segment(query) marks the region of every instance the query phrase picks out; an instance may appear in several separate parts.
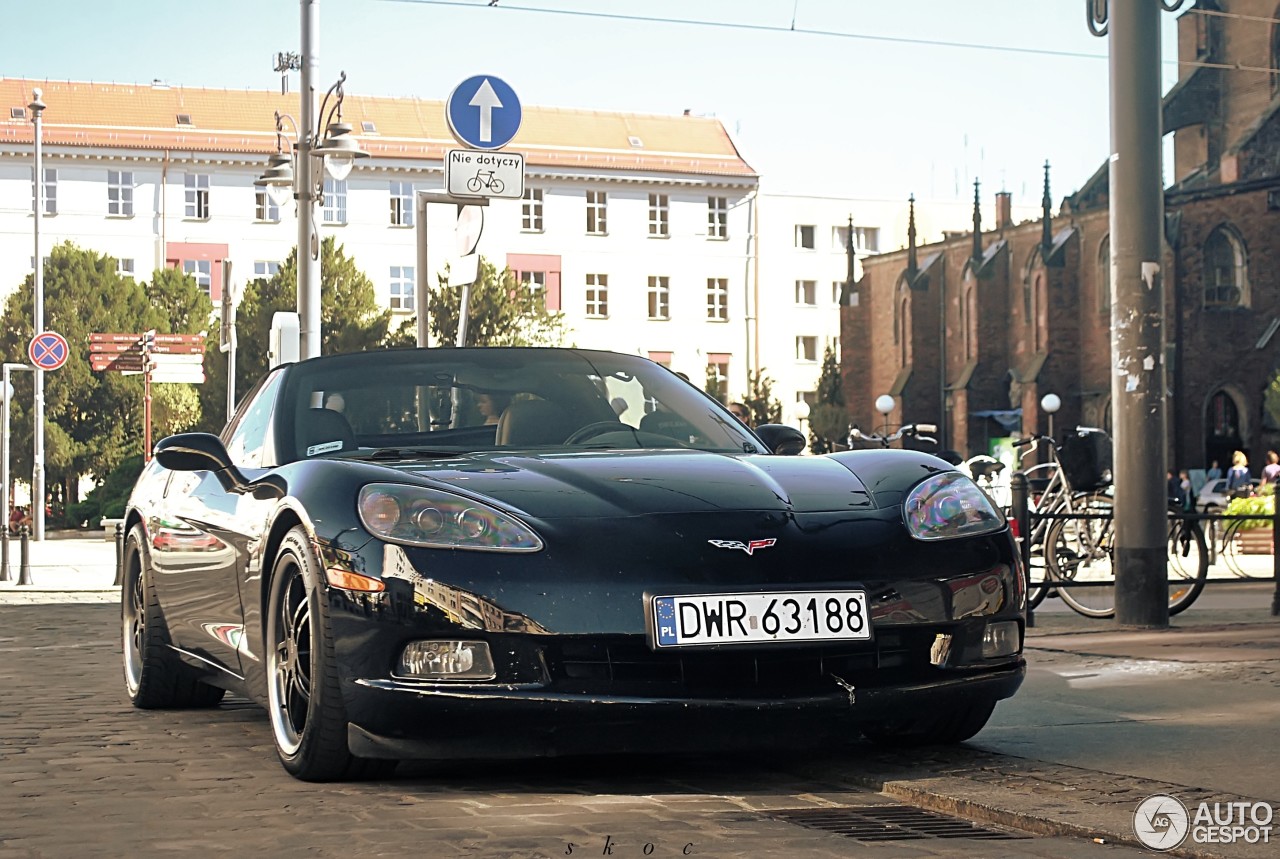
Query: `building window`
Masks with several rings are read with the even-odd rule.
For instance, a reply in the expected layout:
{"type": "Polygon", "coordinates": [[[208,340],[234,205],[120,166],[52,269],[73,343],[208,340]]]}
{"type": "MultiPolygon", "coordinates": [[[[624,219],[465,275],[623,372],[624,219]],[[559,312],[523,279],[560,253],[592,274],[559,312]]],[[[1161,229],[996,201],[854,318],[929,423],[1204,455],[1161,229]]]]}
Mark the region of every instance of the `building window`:
{"type": "Polygon", "coordinates": [[[517,279],[521,286],[530,292],[535,298],[545,301],[546,289],[546,272],[540,271],[522,271],[517,273],[517,279]]]}
{"type": "Polygon", "coordinates": [[[281,219],[279,207],[270,197],[265,188],[255,188],[255,221],[266,223],[279,223],[281,219]]]}
{"type": "Polygon", "coordinates": [[[415,270],[413,266],[390,266],[389,305],[391,310],[410,312],[415,309],[415,270]]]}
{"type": "Polygon", "coordinates": [[[390,184],[390,222],[391,226],[412,227],[414,222],[414,189],[412,183],[393,180],[390,184]]]}
{"type": "Polygon", "coordinates": [[[607,203],[606,192],[600,191],[586,191],[587,213],[586,233],[590,235],[607,235],[606,211],[607,203]]]}
{"type": "MultiPolygon", "coordinates": [[[[880,229],[875,227],[855,227],[852,234],[854,250],[868,253],[877,253],[879,249],[879,237],[880,229]]],[[[850,232],[848,226],[837,226],[832,229],[832,240],[833,250],[848,253],[850,232]]]]}
{"type": "Polygon", "coordinates": [[[708,197],[708,215],[707,234],[709,239],[727,239],[727,217],[728,213],[727,198],[723,197],[708,197]]]}
{"type": "Polygon", "coordinates": [[[718,354],[720,355],[709,355],[706,367],[706,392],[723,403],[727,398],[727,394],[729,371],[729,355],[718,354]]]}
{"type": "Polygon", "coordinates": [[[650,237],[669,237],[669,196],[664,194],[648,194],[648,208],[649,216],[648,233],[650,237]]]}
{"type": "Polygon", "coordinates": [[[279,271],[281,267],[281,263],[277,261],[258,260],[254,262],[254,279],[263,279],[275,276],[279,271]]]}
{"type": "Polygon", "coordinates": [[[543,232],[543,189],[526,188],[522,200],[522,230],[526,232],[543,232]]]}
{"type": "Polygon", "coordinates": [[[1100,244],[1098,256],[1098,282],[1099,286],[1098,303],[1099,311],[1104,314],[1109,314],[1111,306],[1111,273],[1110,240],[1109,235],[1103,238],[1100,244]]]}
{"type": "Polygon", "coordinates": [[[108,170],[108,216],[132,217],[134,213],[133,206],[133,189],[134,183],[132,171],[118,171],[108,170]]]}
{"type": "Polygon", "coordinates": [[[1232,229],[1224,225],[1216,228],[1210,235],[1204,246],[1204,308],[1209,309],[1226,309],[1249,306],[1246,253],[1242,242],[1232,229]]]}
{"type": "Polygon", "coordinates": [[[649,276],[647,293],[648,305],[648,319],[653,320],[670,320],[669,299],[669,276],[649,276]]]}
{"type": "Polygon", "coordinates": [[[815,336],[798,336],[795,338],[796,348],[796,358],[799,361],[810,362],[817,362],[817,346],[818,338],[815,336]]]}
{"type": "Polygon", "coordinates": [[[209,198],[210,184],[210,174],[203,174],[187,173],[184,177],[185,201],[185,215],[186,219],[207,220],[210,216],[210,202],[209,198]]]}
{"type": "Polygon", "coordinates": [[[329,178],[325,178],[323,188],[323,202],[322,219],[324,223],[343,225],[347,223],[347,183],[345,179],[340,181],[329,178]]]}
{"type": "Polygon", "coordinates": [[[879,249],[879,228],[871,227],[855,227],[854,233],[855,245],[858,249],[871,253],[877,253],[879,249]]]}
{"type": "Polygon", "coordinates": [[[117,262],[116,270],[118,275],[123,278],[134,279],[135,275],[135,261],[131,258],[119,258],[117,262]]]}
{"type": "Polygon", "coordinates": [[[799,280],[795,282],[795,301],[797,305],[810,306],[816,306],[816,281],[810,280],[799,280]]]}
{"type": "MultiPolygon", "coordinates": [[[[43,168],[44,180],[43,191],[44,199],[44,215],[57,215],[57,168],[43,168]]],[[[34,213],[36,207],[34,177],[34,167],[31,172],[33,177],[32,190],[32,210],[34,213]]]]}
{"type": "Polygon", "coordinates": [[[586,279],[586,303],[585,312],[586,316],[594,318],[604,318],[608,316],[608,274],[587,274],[586,279]]]}
{"type": "Polygon", "coordinates": [[[707,278],[707,318],[716,321],[728,321],[728,280],[724,278],[707,278]]]}
{"type": "Polygon", "coordinates": [[[198,285],[207,295],[211,295],[212,271],[212,262],[208,260],[184,260],[182,266],[183,272],[193,277],[198,285]]]}
{"type": "Polygon", "coordinates": [[[795,228],[795,248],[811,250],[815,249],[815,227],[812,225],[797,225],[795,228]]]}

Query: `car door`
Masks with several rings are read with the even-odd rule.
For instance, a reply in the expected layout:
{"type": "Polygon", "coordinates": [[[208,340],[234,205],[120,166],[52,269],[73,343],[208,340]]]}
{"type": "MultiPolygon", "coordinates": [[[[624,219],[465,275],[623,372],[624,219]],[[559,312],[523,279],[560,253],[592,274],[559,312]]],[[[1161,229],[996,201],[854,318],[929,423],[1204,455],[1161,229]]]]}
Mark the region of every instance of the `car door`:
{"type": "MultiPolygon", "coordinates": [[[[260,538],[259,506],[250,496],[229,490],[211,471],[174,473],[163,505],[153,516],[148,528],[152,563],[174,644],[188,653],[241,678],[244,625],[240,588],[248,550],[260,538]]],[[[233,461],[249,478],[263,472],[264,460],[273,456],[270,443],[271,411],[282,373],[278,371],[268,376],[237,413],[223,436],[233,461]]]]}

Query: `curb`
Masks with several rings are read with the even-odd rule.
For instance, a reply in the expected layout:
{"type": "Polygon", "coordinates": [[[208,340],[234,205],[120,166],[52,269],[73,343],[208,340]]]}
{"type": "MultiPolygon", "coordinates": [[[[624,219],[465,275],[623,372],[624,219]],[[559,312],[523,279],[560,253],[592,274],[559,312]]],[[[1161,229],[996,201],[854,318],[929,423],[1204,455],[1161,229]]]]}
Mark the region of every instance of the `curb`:
{"type": "MultiPolygon", "coordinates": [[[[1151,850],[1139,841],[1133,829],[1133,815],[1141,800],[1155,794],[1171,794],[1189,806],[1201,802],[1255,801],[1249,798],[1180,785],[959,747],[953,750],[936,750],[922,766],[918,757],[907,764],[872,754],[861,772],[847,776],[852,783],[930,810],[1047,836],[1064,836],[1151,850]],[[898,771],[876,771],[878,765],[888,764],[898,771]]],[[[1189,859],[1262,859],[1275,856],[1275,844],[1197,845],[1188,839],[1180,846],[1159,853],[1189,859]]]]}

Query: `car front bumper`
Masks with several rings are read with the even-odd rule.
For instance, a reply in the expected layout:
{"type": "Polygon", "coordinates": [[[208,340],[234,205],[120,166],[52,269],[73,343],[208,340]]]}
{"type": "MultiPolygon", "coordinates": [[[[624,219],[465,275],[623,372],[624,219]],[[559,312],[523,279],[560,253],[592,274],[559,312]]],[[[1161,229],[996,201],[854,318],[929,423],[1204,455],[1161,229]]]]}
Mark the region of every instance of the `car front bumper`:
{"type": "Polygon", "coordinates": [[[717,751],[844,745],[858,737],[858,724],[901,719],[958,707],[975,700],[1012,697],[1025,677],[1025,662],[1020,659],[996,669],[939,672],[946,676],[921,682],[860,688],[832,680],[830,692],[787,698],[741,697],[670,697],[560,692],[542,688],[422,685],[392,680],[357,680],[346,691],[349,717],[348,742],[352,752],[360,757],[404,759],[464,759],[538,757],[582,754],[717,751]]]}

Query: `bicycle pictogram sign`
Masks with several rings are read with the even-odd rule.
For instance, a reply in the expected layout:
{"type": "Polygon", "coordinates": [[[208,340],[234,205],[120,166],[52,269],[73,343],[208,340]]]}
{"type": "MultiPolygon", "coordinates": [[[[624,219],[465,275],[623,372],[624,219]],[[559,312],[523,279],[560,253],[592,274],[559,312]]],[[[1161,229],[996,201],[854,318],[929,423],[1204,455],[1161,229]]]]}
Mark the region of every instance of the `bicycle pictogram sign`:
{"type": "Polygon", "coordinates": [[[67,341],[61,334],[51,331],[45,331],[35,336],[30,342],[28,354],[31,361],[38,369],[48,371],[57,369],[64,365],[69,356],[69,347],[67,341]]]}

